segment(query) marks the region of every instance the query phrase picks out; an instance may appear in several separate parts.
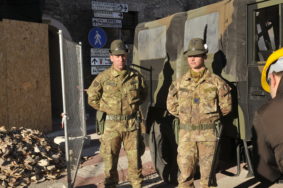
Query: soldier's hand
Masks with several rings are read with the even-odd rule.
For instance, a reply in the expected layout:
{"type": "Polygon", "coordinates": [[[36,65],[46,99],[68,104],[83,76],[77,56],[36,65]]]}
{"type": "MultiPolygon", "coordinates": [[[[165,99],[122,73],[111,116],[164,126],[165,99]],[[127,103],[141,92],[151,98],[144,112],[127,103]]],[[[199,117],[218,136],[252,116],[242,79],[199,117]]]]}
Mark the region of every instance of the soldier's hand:
{"type": "Polygon", "coordinates": [[[61,128],[64,128],[64,123],[66,118],[68,118],[67,113],[61,113],[61,119],[62,117],[61,124],[61,128]]]}

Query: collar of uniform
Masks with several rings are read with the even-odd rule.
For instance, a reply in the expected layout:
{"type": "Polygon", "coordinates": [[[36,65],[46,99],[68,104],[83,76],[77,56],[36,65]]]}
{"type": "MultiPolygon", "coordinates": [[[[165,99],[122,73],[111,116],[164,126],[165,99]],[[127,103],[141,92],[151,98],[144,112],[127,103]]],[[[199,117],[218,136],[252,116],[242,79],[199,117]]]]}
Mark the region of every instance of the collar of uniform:
{"type": "MultiPolygon", "coordinates": [[[[121,75],[121,73],[115,69],[113,68],[115,67],[111,66],[111,72],[112,76],[117,77],[121,75]]],[[[125,71],[128,72],[128,68],[126,67],[125,71]]]]}
{"type": "MultiPolygon", "coordinates": [[[[192,78],[192,77],[191,73],[190,68],[185,75],[185,80],[191,80],[192,78]]],[[[205,71],[201,79],[199,80],[202,80],[206,78],[209,73],[208,69],[205,67],[204,71],[205,71]]]]}
{"type": "Polygon", "coordinates": [[[206,68],[205,67],[205,71],[202,77],[202,79],[201,77],[198,83],[201,83],[206,80],[206,79],[210,74],[209,70],[206,68]]]}

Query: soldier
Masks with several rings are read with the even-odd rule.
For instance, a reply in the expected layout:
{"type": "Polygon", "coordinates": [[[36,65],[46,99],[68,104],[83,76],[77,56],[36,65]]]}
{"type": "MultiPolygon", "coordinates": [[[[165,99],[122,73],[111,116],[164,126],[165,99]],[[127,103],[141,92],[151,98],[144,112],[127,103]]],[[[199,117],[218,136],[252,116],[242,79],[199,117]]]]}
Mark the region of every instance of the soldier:
{"type": "Polygon", "coordinates": [[[146,99],[146,87],[143,77],[136,71],[126,66],[126,62],[128,49],[122,40],[114,40],[111,44],[109,52],[110,52],[110,59],[112,63],[112,66],[98,75],[87,90],[88,96],[88,103],[97,110],[106,113],[105,117],[104,130],[99,130],[102,131],[100,153],[103,158],[105,166],[104,168],[105,178],[105,187],[110,188],[115,187],[118,182],[118,177],[117,166],[120,149],[122,142],[128,158],[128,176],[133,188],[140,188],[142,181],[140,151],[140,122],[137,117],[140,105],[146,99]]]}
{"type": "Polygon", "coordinates": [[[169,92],[167,100],[167,107],[169,112],[180,119],[180,125],[178,143],[178,150],[177,161],[180,171],[179,177],[178,178],[179,188],[194,188],[194,177],[197,163],[199,163],[201,176],[200,185],[203,188],[209,187],[208,183],[217,139],[217,131],[216,126],[221,116],[230,113],[232,106],[230,87],[221,78],[211,72],[205,67],[204,62],[206,58],[207,48],[202,39],[198,38],[193,38],[189,43],[188,50],[184,54],[187,58],[187,62],[190,68],[186,74],[179,79],[173,82],[169,89],[169,92]]]}
{"type": "Polygon", "coordinates": [[[264,90],[270,93],[272,99],[270,100],[258,110],[255,114],[253,125],[254,157],[255,176],[261,180],[267,187],[272,184],[279,179],[283,180],[283,135],[282,137],[283,127],[282,125],[283,119],[282,113],[283,103],[283,47],[271,54],[267,60],[262,72],[261,79],[261,84],[264,90]]]}

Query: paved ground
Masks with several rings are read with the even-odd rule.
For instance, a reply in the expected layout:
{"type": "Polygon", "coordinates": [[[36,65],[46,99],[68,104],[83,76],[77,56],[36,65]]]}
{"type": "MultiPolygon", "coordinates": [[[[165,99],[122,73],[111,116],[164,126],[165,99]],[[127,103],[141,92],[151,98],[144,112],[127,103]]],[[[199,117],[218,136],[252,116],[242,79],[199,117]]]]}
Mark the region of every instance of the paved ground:
{"type": "MultiPolygon", "coordinates": [[[[99,137],[95,134],[91,134],[91,142],[88,142],[86,146],[83,151],[83,156],[89,156],[87,160],[81,165],[78,171],[77,176],[75,183],[75,187],[80,188],[103,188],[103,164],[102,159],[99,154],[99,143],[98,139],[99,137]]],[[[221,188],[263,188],[267,187],[260,184],[255,178],[251,177],[247,178],[247,172],[242,166],[240,176],[233,176],[236,172],[236,167],[228,169],[225,173],[218,173],[217,176],[218,187],[221,188]]],[[[149,149],[147,148],[144,155],[142,156],[143,168],[144,181],[143,188],[174,188],[175,186],[164,183],[157,174],[152,164],[149,149]]],[[[127,159],[123,150],[120,152],[120,156],[118,166],[120,182],[118,186],[120,188],[129,188],[131,187],[127,181],[127,159]]],[[[60,179],[55,181],[46,181],[42,183],[38,184],[33,184],[29,187],[34,188],[61,188],[66,187],[66,176],[60,179]]],[[[269,187],[273,188],[278,188],[283,187],[283,184],[275,184],[269,187]]],[[[199,180],[196,180],[195,183],[196,188],[200,187],[199,186],[199,180]]]]}

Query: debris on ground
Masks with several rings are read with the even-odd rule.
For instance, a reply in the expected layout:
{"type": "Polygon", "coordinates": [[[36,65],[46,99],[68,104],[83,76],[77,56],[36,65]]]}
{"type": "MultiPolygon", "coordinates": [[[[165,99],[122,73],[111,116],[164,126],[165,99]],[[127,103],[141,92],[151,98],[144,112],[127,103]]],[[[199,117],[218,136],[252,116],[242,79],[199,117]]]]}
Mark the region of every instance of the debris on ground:
{"type": "Polygon", "coordinates": [[[46,136],[41,132],[37,130],[22,128],[24,127],[18,128],[12,127],[10,131],[7,131],[3,125],[0,128],[0,187],[27,187],[31,182],[38,183],[42,182],[46,180],[52,180],[57,179],[63,176],[66,172],[66,166],[64,153],[59,146],[55,144],[52,140],[46,136]]]}

